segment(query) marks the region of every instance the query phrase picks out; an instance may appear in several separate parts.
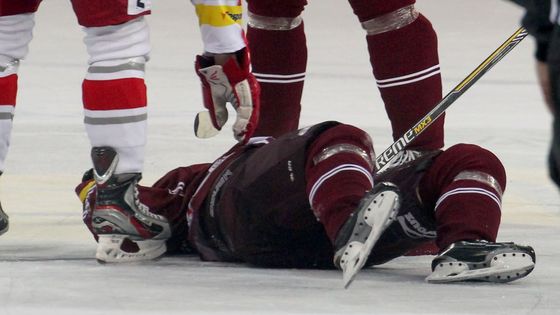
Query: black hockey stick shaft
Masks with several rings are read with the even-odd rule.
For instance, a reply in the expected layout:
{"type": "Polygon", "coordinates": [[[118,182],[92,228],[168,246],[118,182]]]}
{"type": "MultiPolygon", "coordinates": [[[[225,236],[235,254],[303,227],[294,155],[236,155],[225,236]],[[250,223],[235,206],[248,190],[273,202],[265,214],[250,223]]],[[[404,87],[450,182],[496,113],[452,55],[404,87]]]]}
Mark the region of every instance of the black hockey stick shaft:
{"type": "Polygon", "coordinates": [[[397,154],[401,151],[411,142],[415,139],[425,130],[438,118],[443,114],[448,107],[452,104],[467,90],[507,54],[520,42],[529,34],[522,26],[512,35],[460,83],[450,92],[427,114],[416,123],[413,127],[408,130],[389,147],[376,157],[377,171],[382,168],[397,154]]]}

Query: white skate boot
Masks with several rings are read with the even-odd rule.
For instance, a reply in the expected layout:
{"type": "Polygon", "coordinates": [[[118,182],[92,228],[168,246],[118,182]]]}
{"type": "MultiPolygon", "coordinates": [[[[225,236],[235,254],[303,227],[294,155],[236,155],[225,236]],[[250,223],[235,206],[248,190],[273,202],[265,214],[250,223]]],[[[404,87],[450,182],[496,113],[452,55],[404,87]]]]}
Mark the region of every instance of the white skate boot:
{"type": "Polygon", "coordinates": [[[335,249],[334,264],[343,271],[343,277],[344,287],[347,288],[366,262],[375,244],[385,230],[396,218],[400,205],[400,199],[397,187],[389,183],[380,183],[364,196],[357,208],[342,227],[339,232],[335,241],[335,249]]]}

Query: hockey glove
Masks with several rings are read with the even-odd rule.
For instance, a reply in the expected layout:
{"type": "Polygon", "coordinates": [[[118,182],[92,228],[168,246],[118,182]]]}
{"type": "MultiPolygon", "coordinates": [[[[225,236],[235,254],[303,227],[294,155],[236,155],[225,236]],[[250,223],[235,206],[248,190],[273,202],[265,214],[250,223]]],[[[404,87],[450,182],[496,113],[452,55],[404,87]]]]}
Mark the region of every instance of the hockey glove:
{"type": "Polygon", "coordinates": [[[237,58],[231,57],[222,65],[216,65],[213,57],[197,56],[195,64],[196,71],[201,80],[204,105],[208,110],[197,115],[195,121],[195,133],[197,137],[202,138],[212,137],[218,133],[227,121],[229,115],[225,104],[230,103],[236,111],[236,120],[233,126],[234,138],[240,142],[245,143],[252,135],[258,123],[260,104],[260,86],[249,69],[249,58],[247,50],[243,49],[236,53],[237,58]]]}

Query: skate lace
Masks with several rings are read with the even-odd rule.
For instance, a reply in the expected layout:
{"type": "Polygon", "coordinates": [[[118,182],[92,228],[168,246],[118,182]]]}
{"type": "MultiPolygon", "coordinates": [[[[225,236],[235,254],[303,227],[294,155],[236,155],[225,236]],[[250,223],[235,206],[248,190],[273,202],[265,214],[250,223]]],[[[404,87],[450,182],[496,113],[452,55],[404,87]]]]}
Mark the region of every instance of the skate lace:
{"type": "Polygon", "coordinates": [[[149,207],[142,203],[139,198],[139,192],[136,186],[135,186],[133,190],[134,196],[134,203],[137,209],[144,215],[156,220],[165,220],[162,216],[155,214],[151,212],[150,211],[149,207]]]}

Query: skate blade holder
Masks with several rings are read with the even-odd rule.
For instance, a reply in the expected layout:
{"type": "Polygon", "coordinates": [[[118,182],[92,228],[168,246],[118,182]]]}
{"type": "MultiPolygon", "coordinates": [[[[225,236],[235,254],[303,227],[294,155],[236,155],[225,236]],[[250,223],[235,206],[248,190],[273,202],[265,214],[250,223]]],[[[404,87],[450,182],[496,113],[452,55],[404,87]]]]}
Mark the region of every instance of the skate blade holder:
{"type": "Polygon", "coordinates": [[[425,280],[430,283],[447,283],[463,281],[509,282],[524,277],[533,270],[535,264],[530,256],[519,252],[513,253],[501,253],[492,257],[488,267],[477,269],[470,269],[469,266],[473,264],[455,261],[453,262],[443,262],[437,266],[433,272],[425,280]]]}
{"type": "Polygon", "coordinates": [[[129,236],[125,235],[107,234],[109,235],[99,235],[98,242],[98,246],[96,252],[96,258],[99,263],[123,263],[153,260],[163,255],[166,251],[166,240],[144,239],[133,239],[129,236]]]}
{"type": "Polygon", "coordinates": [[[400,199],[397,192],[389,190],[376,194],[369,204],[363,219],[367,225],[371,226],[371,231],[364,242],[353,241],[348,244],[343,255],[345,263],[341,263],[341,268],[343,272],[343,280],[344,288],[347,289],[366,262],[375,244],[385,230],[396,218],[400,204],[400,199]]]}

